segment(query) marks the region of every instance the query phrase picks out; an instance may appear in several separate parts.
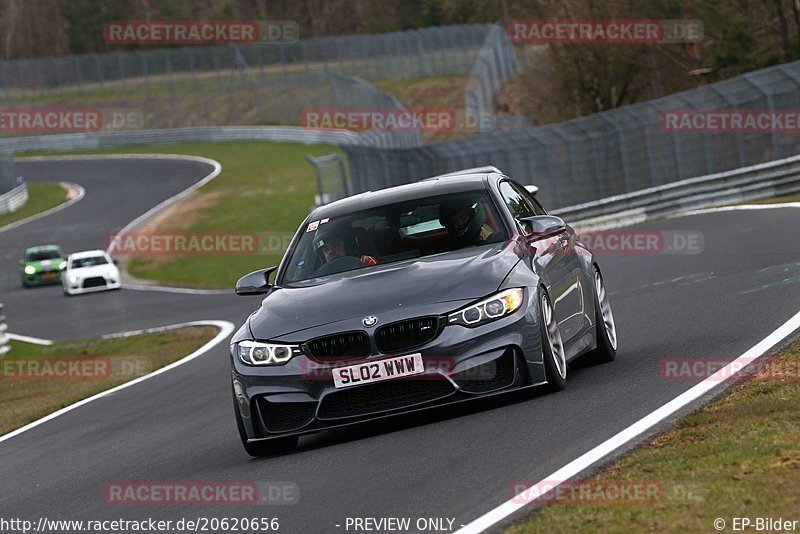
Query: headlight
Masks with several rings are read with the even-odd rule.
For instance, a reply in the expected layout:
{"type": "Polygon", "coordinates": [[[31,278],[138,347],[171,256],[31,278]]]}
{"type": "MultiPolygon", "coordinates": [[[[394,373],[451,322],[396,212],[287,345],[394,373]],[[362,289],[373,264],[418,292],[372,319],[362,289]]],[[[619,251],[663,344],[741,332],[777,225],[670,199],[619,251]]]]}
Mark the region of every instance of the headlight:
{"type": "Polygon", "coordinates": [[[67,262],[66,261],[62,261],[59,265],[58,268],[59,270],[63,270],[66,268],[67,264],[67,262]]]}
{"type": "Polygon", "coordinates": [[[78,280],[77,276],[74,275],[70,275],[69,278],[69,282],[73,285],[78,283],[78,280]]]}
{"type": "Polygon", "coordinates": [[[511,288],[500,292],[492,296],[452,313],[448,317],[447,325],[460,325],[468,327],[472,327],[479,326],[506,316],[512,314],[520,308],[524,299],[524,290],[521,288],[511,288]]]}
{"type": "Polygon", "coordinates": [[[25,274],[30,275],[32,275],[36,273],[36,269],[35,267],[31,265],[27,265],[24,269],[25,274]]]}
{"type": "Polygon", "coordinates": [[[255,341],[243,341],[233,346],[235,350],[243,362],[250,365],[281,365],[287,362],[294,356],[303,354],[299,346],[291,345],[266,343],[255,341]]]}

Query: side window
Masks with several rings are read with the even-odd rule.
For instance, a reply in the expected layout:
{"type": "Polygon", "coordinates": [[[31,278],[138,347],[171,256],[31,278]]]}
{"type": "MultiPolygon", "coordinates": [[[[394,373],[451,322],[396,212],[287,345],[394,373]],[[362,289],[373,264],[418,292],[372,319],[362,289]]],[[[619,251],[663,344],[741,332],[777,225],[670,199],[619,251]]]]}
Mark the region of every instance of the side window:
{"type": "Polygon", "coordinates": [[[513,216],[518,219],[537,215],[532,204],[521,193],[510,181],[502,181],[499,186],[500,193],[503,199],[513,216]]]}
{"type": "Polygon", "coordinates": [[[544,209],[532,193],[531,193],[521,185],[512,182],[512,185],[519,193],[529,204],[534,212],[535,215],[548,215],[544,209]]]}

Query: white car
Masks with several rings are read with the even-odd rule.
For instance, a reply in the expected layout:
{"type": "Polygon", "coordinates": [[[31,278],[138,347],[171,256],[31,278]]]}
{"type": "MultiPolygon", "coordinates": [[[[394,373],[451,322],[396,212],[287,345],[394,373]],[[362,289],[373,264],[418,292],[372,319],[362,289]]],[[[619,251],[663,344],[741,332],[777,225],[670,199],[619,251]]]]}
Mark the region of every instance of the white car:
{"type": "Polygon", "coordinates": [[[71,295],[120,288],[120,272],[111,257],[105,252],[101,250],[95,250],[74,253],[69,255],[65,269],[62,274],[62,286],[65,295],[71,295]]]}

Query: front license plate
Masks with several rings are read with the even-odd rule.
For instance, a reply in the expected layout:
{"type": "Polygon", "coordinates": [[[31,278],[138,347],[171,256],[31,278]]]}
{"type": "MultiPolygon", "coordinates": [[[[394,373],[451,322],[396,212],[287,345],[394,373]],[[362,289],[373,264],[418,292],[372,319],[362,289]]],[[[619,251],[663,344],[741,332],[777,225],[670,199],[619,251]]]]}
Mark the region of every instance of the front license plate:
{"type": "Polygon", "coordinates": [[[411,355],[396,357],[336,368],[333,370],[334,386],[339,389],[361,384],[377,382],[395,378],[416,375],[424,372],[424,366],[421,353],[411,355]]]}
{"type": "Polygon", "coordinates": [[[47,272],[49,273],[44,273],[42,276],[43,279],[55,279],[58,275],[58,273],[52,272],[47,272]]]}

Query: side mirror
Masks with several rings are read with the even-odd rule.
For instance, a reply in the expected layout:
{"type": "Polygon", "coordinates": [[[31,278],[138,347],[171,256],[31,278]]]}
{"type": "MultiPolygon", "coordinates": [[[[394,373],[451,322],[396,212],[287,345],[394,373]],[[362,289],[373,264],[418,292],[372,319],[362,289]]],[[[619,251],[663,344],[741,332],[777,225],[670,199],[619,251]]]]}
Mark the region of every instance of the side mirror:
{"type": "Polygon", "coordinates": [[[548,238],[559,234],[566,231],[567,225],[560,217],[548,215],[542,215],[538,216],[533,216],[520,219],[520,220],[529,232],[528,237],[533,240],[538,240],[548,238]]]}
{"type": "Polygon", "coordinates": [[[267,293],[271,288],[269,281],[270,274],[278,268],[274,266],[269,268],[254,271],[240,278],[237,282],[235,288],[235,293],[242,296],[249,295],[255,295],[267,293]]]}
{"type": "Polygon", "coordinates": [[[539,189],[537,186],[533,185],[526,185],[524,186],[527,191],[533,195],[535,195],[537,194],[539,189]]]}

